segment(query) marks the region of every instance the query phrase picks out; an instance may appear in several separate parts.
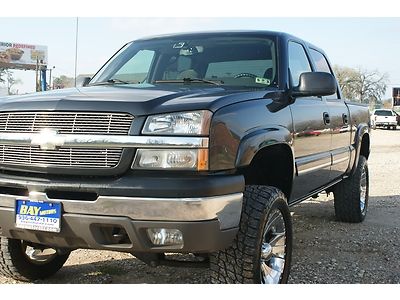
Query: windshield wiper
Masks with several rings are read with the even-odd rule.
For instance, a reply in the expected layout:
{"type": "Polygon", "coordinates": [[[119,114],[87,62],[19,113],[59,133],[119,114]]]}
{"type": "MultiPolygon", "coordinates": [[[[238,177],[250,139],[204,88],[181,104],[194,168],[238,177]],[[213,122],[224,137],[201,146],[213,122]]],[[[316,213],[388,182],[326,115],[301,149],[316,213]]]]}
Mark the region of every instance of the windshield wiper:
{"type": "Polygon", "coordinates": [[[113,79],[109,79],[106,81],[99,82],[91,84],[89,85],[104,85],[121,84],[132,84],[132,82],[124,81],[119,79],[115,79],[115,78],[113,79]]]}
{"type": "Polygon", "coordinates": [[[215,81],[198,78],[182,78],[184,79],[168,80],[157,80],[153,82],[156,83],[187,83],[198,82],[211,84],[216,85],[220,85],[224,83],[223,81],[215,81]]]}

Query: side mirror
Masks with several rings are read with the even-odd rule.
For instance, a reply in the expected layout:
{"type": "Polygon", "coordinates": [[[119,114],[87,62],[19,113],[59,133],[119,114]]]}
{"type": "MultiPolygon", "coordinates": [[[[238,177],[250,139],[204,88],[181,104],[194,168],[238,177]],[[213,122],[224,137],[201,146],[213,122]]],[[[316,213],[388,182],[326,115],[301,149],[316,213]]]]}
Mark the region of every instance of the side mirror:
{"type": "Polygon", "coordinates": [[[91,77],[81,77],[83,78],[78,78],[77,82],[77,86],[79,87],[83,87],[87,86],[91,79],[91,77]]]}
{"type": "Polygon", "coordinates": [[[305,72],[300,75],[299,84],[298,86],[293,88],[291,92],[292,97],[296,98],[299,97],[322,96],[326,96],[334,94],[337,90],[337,84],[335,79],[333,75],[329,73],[321,72],[305,72]]]}

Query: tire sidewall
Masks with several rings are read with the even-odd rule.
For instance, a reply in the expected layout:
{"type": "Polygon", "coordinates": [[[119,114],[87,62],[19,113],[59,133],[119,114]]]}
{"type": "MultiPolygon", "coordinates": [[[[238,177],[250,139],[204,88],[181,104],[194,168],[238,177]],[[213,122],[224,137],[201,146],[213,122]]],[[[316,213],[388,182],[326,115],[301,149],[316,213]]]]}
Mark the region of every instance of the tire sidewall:
{"type": "Polygon", "coordinates": [[[48,277],[52,275],[58,271],[64,264],[68,258],[70,253],[63,254],[57,255],[46,263],[42,263],[38,264],[31,261],[27,256],[24,251],[25,251],[21,240],[2,237],[0,238],[6,241],[6,249],[3,249],[3,252],[7,251],[7,255],[10,257],[10,261],[12,264],[13,274],[11,274],[13,278],[20,280],[27,281],[32,281],[38,279],[43,279],[48,277]]]}
{"type": "MultiPolygon", "coordinates": [[[[271,203],[266,208],[264,212],[262,220],[259,224],[257,241],[258,241],[256,249],[257,249],[255,256],[254,265],[256,267],[253,274],[261,274],[260,270],[261,264],[261,248],[263,243],[265,226],[274,210],[277,209],[281,212],[285,223],[285,229],[286,233],[285,240],[285,261],[284,270],[281,276],[280,283],[287,283],[290,271],[291,260],[292,256],[292,240],[293,238],[291,217],[289,209],[287,204],[284,198],[277,197],[270,199],[271,203]]],[[[261,283],[261,278],[257,279],[255,275],[255,283],[261,283]]]]}

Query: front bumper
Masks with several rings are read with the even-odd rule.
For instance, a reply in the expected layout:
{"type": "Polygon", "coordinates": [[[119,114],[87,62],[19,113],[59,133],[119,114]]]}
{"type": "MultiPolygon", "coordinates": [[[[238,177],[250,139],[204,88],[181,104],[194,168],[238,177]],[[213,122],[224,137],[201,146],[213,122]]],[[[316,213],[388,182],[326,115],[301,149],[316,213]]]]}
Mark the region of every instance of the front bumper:
{"type": "MultiPolygon", "coordinates": [[[[199,185],[207,184],[210,176],[197,176],[197,181],[193,178],[187,182],[183,178],[181,182],[175,178],[163,178],[161,186],[141,186],[141,189],[128,189],[128,184],[117,180],[106,189],[93,179],[83,184],[68,185],[68,180],[59,181],[31,180],[2,175],[0,179],[0,235],[55,247],[75,249],[79,248],[104,249],[128,252],[211,252],[229,247],[237,232],[241,213],[244,183],[243,178],[236,176],[211,176],[214,182],[210,186],[204,185],[201,192],[199,185]],[[63,210],[60,233],[52,233],[15,228],[15,200],[25,198],[20,192],[24,187],[29,191],[29,200],[61,202],[63,210]],[[181,230],[183,237],[183,246],[154,246],[147,235],[147,228],[168,228],[181,230]],[[83,199],[77,200],[54,198],[48,197],[48,192],[55,189],[66,191],[94,191],[98,197],[93,200],[83,199]],[[182,182],[188,183],[192,181],[192,186],[183,185],[181,189],[167,189],[168,185],[176,188],[182,182]],[[161,197],[163,185],[165,197],[161,197]],[[146,192],[154,196],[142,196],[146,192]],[[127,189],[123,192],[126,184],[127,189]]],[[[151,178],[137,178],[137,182],[145,182],[151,178]]]]}

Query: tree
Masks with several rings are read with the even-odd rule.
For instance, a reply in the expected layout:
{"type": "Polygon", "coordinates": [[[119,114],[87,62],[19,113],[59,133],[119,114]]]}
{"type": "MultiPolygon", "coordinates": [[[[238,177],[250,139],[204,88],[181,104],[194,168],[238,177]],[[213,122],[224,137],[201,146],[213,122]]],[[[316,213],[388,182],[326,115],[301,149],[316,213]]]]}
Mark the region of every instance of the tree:
{"type": "Polygon", "coordinates": [[[62,89],[72,87],[74,86],[74,78],[68,77],[64,75],[60,75],[62,76],[56,77],[54,78],[53,83],[54,89],[62,89]]]}
{"type": "Polygon", "coordinates": [[[339,84],[345,98],[362,103],[366,103],[374,106],[377,103],[381,103],[387,88],[388,76],[386,73],[382,74],[375,70],[371,71],[360,69],[354,69],[346,67],[334,66],[335,72],[339,84]]]}
{"type": "Polygon", "coordinates": [[[16,94],[18,93],[14,90],[12,90],[12,87],[17,84],[21,84],[23,82],[19,79],[14,78],[14,73],[8,70],[7,70],[5,71],[7,78],[7,86],[8,94],[11,95],[16,94]]]}
{"type": "Polygon", "coordinates": [[[0,69],[0,83],[5,83],[7,87],[8,96],[16,93],[16,91],[11,88],[15,85],[23,82],[19,79],[14,78],[14,73],[11,71],[7,69],[0,69]]]}
{"type": "Polygon", "coordinates": [[[0,83],[4,83],[5,81],[4,77],[6,73],[6,70],[1,68],[0,69],[0,83]]]}
{"type": "Polygon", "coordinates": [[[382,101],[383,104],[383,108],[388,109],[392,109],[392,99],[387,99],[382,101]]]}

